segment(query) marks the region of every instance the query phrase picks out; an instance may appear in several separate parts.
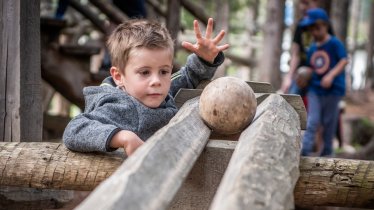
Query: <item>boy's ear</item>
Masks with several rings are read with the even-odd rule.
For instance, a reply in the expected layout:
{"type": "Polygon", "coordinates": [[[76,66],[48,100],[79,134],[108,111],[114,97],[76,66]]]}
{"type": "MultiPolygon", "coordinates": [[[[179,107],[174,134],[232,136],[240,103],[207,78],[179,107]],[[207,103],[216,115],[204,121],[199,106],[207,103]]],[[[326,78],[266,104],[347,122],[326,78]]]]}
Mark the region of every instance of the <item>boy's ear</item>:
{"type": "Polygon", "coordinates": [[[113,67],[113,65],[110,69],[110,73],[114,81],[117,86],[122,86],[121,76],[122,77],[120,70],[116,67],[113,67]]]}

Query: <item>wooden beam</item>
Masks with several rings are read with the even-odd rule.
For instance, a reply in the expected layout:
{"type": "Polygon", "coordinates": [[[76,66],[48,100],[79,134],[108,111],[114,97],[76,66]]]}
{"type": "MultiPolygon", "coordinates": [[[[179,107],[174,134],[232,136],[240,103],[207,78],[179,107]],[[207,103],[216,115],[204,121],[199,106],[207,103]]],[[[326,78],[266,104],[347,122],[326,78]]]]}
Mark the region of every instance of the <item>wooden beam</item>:
{"type": "Polygon", "coordinates": [[[169,0],[167,1],[168,7],[167,13],[166,24],[167,28],[174,42],[174,46],[175,50],[174,50],[176,53],[176,49],[178,41],[178,34],[180,30],[180,21],[181,9],[181,5],[180,0],[169,0]]]}
{"type": "Polygon", "coordinates": [[[97,27],[101,32],[105,34],[109,34],[111,31],[108,25],[102,20],[98,18],[98,15],[93,13],[89,8],[89,7],[83,5],[77,0],[69,0],[69,5],[71,6],[85,17],[93,23],[93,25],[97,27]]]}
{"type": "Polygon", "coordinates": [[[0,2],[0,8],[2,12],[0,14],[0,107],[0,141],[13,141],[15,142],[32,140],[37,141],[42,141],[42,85],[40,63],[40,0],[34,0],[27,1],[17,0],[5,0],[0,2]]]}
{"type": "Polygon", "coordinates": [[[195,4],[189,0],[180,0],[183,7],[190,13],[200,21],[206,25],[207,25],[208,21],[208,19],[210,16],[206,14],[204,8],[201,7],[195,4]]]}
{"type": "Polygon", "coordinates": [[[163,4],[162,6],[158,1],[154,0],[146,0],[147,3],[161,16],[165,18],[167,17],[167,12],[165,8],[163,8],[163,4]]]}
{"type": "Polygon", "coordinates": [[[301,132],[297,113],[281,96],[273,94],[266,98],[257,108],[255,119],[247,129],[242,132],[237,146],[232,156],[229,164],[215,196],[210,209],[214,210],[217,209],[259,209],[294,209],[293,190],[299,176],[300,144],[301,132]]]}
{"type": "Polygon", "coordinates": [[[121,165],[117,171],[108,179],[99,186],[77,209],[134,209],[138,210],[145,209],[166,209],[182,184],[187,175],[205,146],[211,131],[203,122],[198,114],[198,100],[194,99],[187,102],[170,122],[156,133],[141,147],[121,165]]]}
{"type": "MultiPolygon", "coordinates": [[[[77,153],[69,151],[64,145],[57,143],[29,143],[1,142],[0,148],[0,186],[30,187],[44,189],[79,190],[92,190],[102,181],[113,173],[121,164],[125,158],[122,151],[111,153],[77,153]]],[[[313,157],[301,157],[300,164],[300,177],[294,190],[295,204],[299,206],[347,206],[361,208],[373,208],[372,199],[374,195],[374,161],[313,157]]],[[[170,209],[208,209],[236,146],[238,141],[209,140],[205,148],[171,204],[170,209]]]]}
{"type": "Polygon", "coordinates": [[[129,19],[121,10],[111,3],[107,2],[109,1],[97,0],[90,0],[90,4],[91,3],[95,6],[102,12],[114,23],[118,25],[129,19]]]}
{"type": "MultiPolygon", "coordinates": [[[[280,94],[295,110],[298,113],[301,126],[301,129],[305,130],[306,128],[307,112],[301,97],[298,95],[280,94]]],[[[200,96],[203,90],[201,89],[185,89],[181,88],[177,93],[175,98],[175,102],[177,106],[178,107],[182,106],[184,102],[192,98],[200,96]]],[[[268,97],[274,94],[270,93],[257,93],[254,90],[258,105],[268,97]]],[[[224,137],[223,139],[231,139],[233,138],[228,138],[224,137]]],[[[220,135],[216,137],[220,138],[220,135]]]]}

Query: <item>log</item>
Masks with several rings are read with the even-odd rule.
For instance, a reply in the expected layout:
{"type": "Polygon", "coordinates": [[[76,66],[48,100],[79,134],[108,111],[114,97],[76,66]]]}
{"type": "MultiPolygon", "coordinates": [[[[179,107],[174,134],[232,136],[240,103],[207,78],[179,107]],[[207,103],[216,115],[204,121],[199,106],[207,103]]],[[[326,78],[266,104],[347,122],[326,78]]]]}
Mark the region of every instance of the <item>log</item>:
{"type": "MultiPolygon", "coordinates": [[[[46,142],[30,143],[26,142],[20,143],[0,142],[0,186],[29,187],[43,189],[49,189],[89,191],[94,189],[98,184],[113,173],[121,164],[125,158],[123,153],[76,153],[69,151],[63,144],[46,142]]],[[[301,157],[300,164],[300,177],[294,190],[295,204],[299,206],[347,206],[359,208],[373,208],[374,188],[374,161],[368,161],[331,158],[307,157],[301,157]],[[348,200],[338,199],[337,192],[341,193],[348,200]],[[336,173],[333,180],[326,174],[336,173]],[[353,183],[347,184],[347,175],[353,183]],[[319,199],[315,199],[315,195],[319,195],[319,199]]],[[[211,202],[229,162],[238,141],[215,140],[211,139],[207,145],[172,202],[170,209],[208,209],[211,202]]]]}
{"type": "MultiPolygon", "coordinates": [[[[298,114],[301,127],[301,129],[305,130],[306,128],[307,112],[301,97],[298,95],[280,94],[295,110],[298,114]]],[[[185,89],[181,88],[178,92],[175,97],[175,102],[177,106],[178,107],[182,106],[185,102],[186,101],[190,99],[195,97],[200,96],[203,90],[201,89],[185,89]]],[[[262,103],[268,96],[273,95],[270,93],[258,93],[256,89],[254,87],[254,90],[258,105],[262,103]]],[[[236,138],[231,138],[231,136],[228,137],[230,138],[225,138],[225,136],[219,135],[215,137],[226,139],[234,140],[236,138]]],[[[262,85],[259,85],[258,89],[262,88],[262,85]]],[[[249,85],[252,87],[251,83],[249,85]]],[[[266,84],[268,83],[263,83],[266,84]]]]}
{"type": "Polygon", "coordinates": [[[220,185],[214,198],[210,209],[228,209],[232,210],[237,209],[294,209],[293,189],[299,176],[299,164],[301,147],[300,142],[301,137],[299,120],[296,112],[281,96],[273,94],[268,97],[265,101],[258,106],[255,118],[251,125],[243,131],[220,185]]]}
{"type": "Polygon", "coordinates": [[[301,207],[312,206],[335,206],[361,208],[374,208],[374,162],[372,161],[342,159],[309,157],[310,158],[302,158],[300,162],[300,176],[294,192],[296,205],[301,207]]]}
{"type": "Polygon", "coordinates": [[[53,143],[41,142],[39,143],[4,143],[0,144],[0,170],[2,171],[0,179],[0,185],[5,186],[9,186],[28,187],[46,189],[77,190],[92,190],[101,182],[112,174],[116,170],[123,160],[123,156],[119,156],[114,153],[109,154],[95,153],[75,153],[69,150],[63,145],[59,143],[53,143]]]}
{"type": "Polygon", "coordinates": [[[203,122],[198,115],[198,99],[193,99],[186,103],[172,120],[168,124],[153,135],[150,139],[122,164],[116,172],[108,179],[104,182],[84,201],[79,205],[77,209],[133,209],[139,210],[144,209],[166,209],[182,184],[187,175],[205,146],[211,131],[203,122]]]}

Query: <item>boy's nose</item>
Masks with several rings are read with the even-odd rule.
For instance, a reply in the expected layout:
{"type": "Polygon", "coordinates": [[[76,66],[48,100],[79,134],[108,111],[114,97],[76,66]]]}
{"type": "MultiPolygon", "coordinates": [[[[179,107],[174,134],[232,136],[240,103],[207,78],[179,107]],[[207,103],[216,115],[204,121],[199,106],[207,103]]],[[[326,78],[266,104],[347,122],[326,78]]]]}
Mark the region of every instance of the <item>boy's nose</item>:
{"type": "Polygon", "coordinates": [[[154,75],[153,77],[152,75],[151,82],[152,87],[153,86],[157,86],[161,85],[161,80],[159,76],[158,75],[154,75]]]}

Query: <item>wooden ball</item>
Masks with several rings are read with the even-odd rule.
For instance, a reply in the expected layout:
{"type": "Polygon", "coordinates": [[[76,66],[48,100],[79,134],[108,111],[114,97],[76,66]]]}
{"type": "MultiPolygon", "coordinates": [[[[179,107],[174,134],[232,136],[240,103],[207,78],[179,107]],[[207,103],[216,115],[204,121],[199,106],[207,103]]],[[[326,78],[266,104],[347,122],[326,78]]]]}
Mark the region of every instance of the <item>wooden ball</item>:
{"type": "Polygon", "coordinates": [[[256,98],[252,89],[246,82],[240,79],[232,77],[221,77],[208,84],[204,89],[200,97],[199,104],[199,113],[204,122],[217,133],[226,134],[232,134],[240,132],[250,124],[254,118],[257,106],[256,98]]]}

